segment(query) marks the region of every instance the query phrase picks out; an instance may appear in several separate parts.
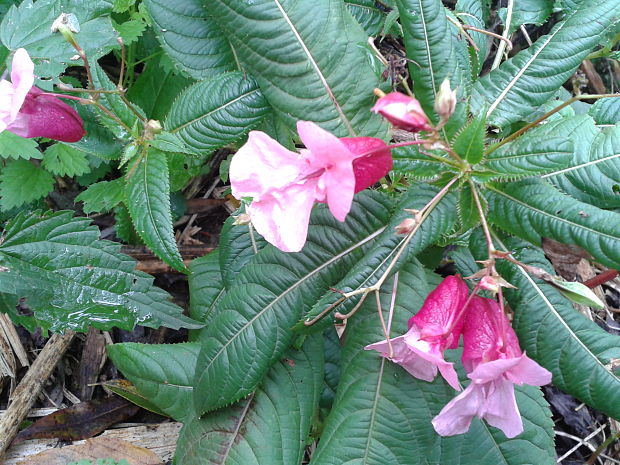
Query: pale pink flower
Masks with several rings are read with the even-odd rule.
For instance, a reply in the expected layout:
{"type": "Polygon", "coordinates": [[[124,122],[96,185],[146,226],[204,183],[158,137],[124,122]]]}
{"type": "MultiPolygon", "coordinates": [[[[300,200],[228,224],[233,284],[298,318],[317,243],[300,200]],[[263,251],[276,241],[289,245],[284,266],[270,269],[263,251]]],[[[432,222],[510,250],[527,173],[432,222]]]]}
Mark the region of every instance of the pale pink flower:
{"type": "Polygon", "coordinates": [[[426,381],[433,381],[439,371],[446,381],[456,390],[461,390],[453,363],[445,361],[443,353],[447,348],[457,348],[463,322],[462,313],[468,297],[468,288],[464,281],[458,276],[448,276],[429,294],[420,310],[409,321],[409,331],[404,335],[391,339],[389,345],[387,340],[366,346],[366,350],[376,350],[394,362],[399,364],[413,376],[426,381]],[[390,344],[393,352],[390,357],[390,344]]]}
{"type": "Polygon", "coordinates": [[[382,140],[368,137],[338,138],[311,122],[299,121],[297,127],[300,137],[306,148],[297,153],[287,149],[261,131],[250,131],[247,143],[235,154],[230,166],[230,176],[232,193],[236,198],[253,197],[248,211],[255,229],[269,242],[285,252],[296,252],[302,249],[305,242],[311,209],[315,202],[325,202],[336,219],[343,222],[351,207],[354,193],[374,184],[390,170],[392,165],[391,153],[382,140]]]}
{"type": "Polygon", "coordinates": [[[33,86],[34,82],[34,65],[25,49],[17,49],[13,58],[11,74],[11,82],[4,79],[0,80],[0,132],[7,130],[22,137],[30,138],[37,137],[44,137],[65,142],[75,142],[81,139],[84,134],[83,122],[75,110],[60,100],[53,94],[49,94],[33,86]]]}
{"type": "Polygon", "coordinates": [[[378,99],[371,111],[379,114],[388,120],[396,127],[410,132],[427,131],[432,129],[428,119],[423,110],[418,100],[398,92],[392,92],[378,99]]]}
{"type": "Polygon", "coordinates": [[[521,350],[515,333],[499,306],[494,300],[475,296],[468,306],[463,332],[464,338],[463,364],[471,381],[467,388],[445,406],[432,422],[437,433],[443,436],[448,436],[465,433],[468,429],[474,416],[485,419],[489,424],[501,429],[508,438],[515,437],[523,431],[523,424],[514,395],[514,384],[526,384],[540,386],[551,382],[551,373],[526,356],[521,350]]]}

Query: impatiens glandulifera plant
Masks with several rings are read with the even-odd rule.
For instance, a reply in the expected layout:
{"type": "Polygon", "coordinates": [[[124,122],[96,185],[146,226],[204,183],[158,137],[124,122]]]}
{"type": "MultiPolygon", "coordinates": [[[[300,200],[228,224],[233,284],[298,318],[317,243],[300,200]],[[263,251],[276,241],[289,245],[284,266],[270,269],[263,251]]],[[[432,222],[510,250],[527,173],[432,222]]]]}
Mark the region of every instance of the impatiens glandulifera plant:
{"type": "Polygon", "coordinates": [[[27,1],[8,10],[0,27],[0,40],[10,53],[24,47],[34,59],[39,88],[50,92],[52,84],[91,103],[77,106],[88,135],[76,143],[51,145],[42,158],[37,147],[22,145],[26,158],[44,159],[40,166],[9,150],[17,142],[0,140],[0,155],[8,160],[0,174],[0,193],[4,210],[36,199],[19,190],[27,174],[45,195],[54,186],[51,174],[77,176],[76,165],[89,174],[103,164],[105,178],[93,177],[80,197],[86,213],[114,211],[120,239],[141,240],[172,267],[185,271],[173,234],[169,196],[206,170],[218,148],[234,152],[230,165],[231,188],[243,207],[223,225],[218,250],[189,264],[190,319],[174,313],[144,275],[129,270],[129,262],[108,242],[99,241],[88,222],[65,213],[37,214],[26,209],[7,225],[0,251],[0,292],[15,322],[55,328],[144,324],[192,327],[190,342],[174,345],[116,344],[109,355],[136,389],[144,406],[183,422],[175,460],[177,465],[218,464],[402,464],[552,464],[556,461],[549,407],[537,386],[551,380],[554,386],[610,417],[620,419],[620,381],[615,370],[620,340],[577,312],[568,297],[601,306],[588,290],[556,277],[541,248],[543,238],[580,246],[600,268],[620,269],[620,125],[620,101],[615,94],[583,95],[573,75],[586,58],[610,63],[617,58],[617,0],[511,2],[499,12],[483,0],[384,0],[380,2],[239,0],[110,2],[27,1]],[[403,45],[410,80],[394,62],[376,54],[367,37],[389,32],[403,45]],[[48,31],[61,8],[76,15],[81,28],[71,36],[79,47],[48,31]],[[462,277],[443,280],[432,271],[447,259],[462,277]],[[62,74],[69,64],[85,64],[83,83],[62,74]],[[121,64],[113,84],[100,64],[109,69],[111,51],[121,64]],[[18,298],[26,297],[35,315],[27,317],[14,310],[18,298]],[[498,17],[501,37],[485,32],[498,17]],[[128,47],[118,45],[117,30],[128,47]]]}

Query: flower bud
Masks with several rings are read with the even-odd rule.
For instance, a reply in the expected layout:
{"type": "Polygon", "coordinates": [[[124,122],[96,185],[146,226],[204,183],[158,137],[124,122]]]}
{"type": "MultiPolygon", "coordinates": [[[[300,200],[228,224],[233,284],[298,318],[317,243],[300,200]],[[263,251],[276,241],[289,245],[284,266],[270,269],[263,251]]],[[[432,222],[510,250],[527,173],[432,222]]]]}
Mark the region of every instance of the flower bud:
{"type": "Polygon", "coordinates": [[[251,223],[251,219],[249,214],[245,213],[243,213],[233,217],[234,219],[233,225],[247,225],[251,223]]]}
{"type": "Polygon", "coordinates": [[[406,219],[402,221],[399,225],[394,228],[397,235],[404,235],[408,234],[413,230],[417,223],[417,221],[413,218],[406,218],[406,219]]]}
{"type": "Polygon", "coordinates": [[[392,123],[395,127],[412,132],[424,131],[428,131],[432,129],[428,119],[421,107],[420,103],[416,99],[398,92],[392,92],[380,98],[371,110],[372,111],[379,114],[392,123]]]}
{"type": "Polygon", "coordinates": [[[435,112],[439,115],[442,121],[447,121],[451,117],[455,110],[457,101],[456,96],[456,90],[451,89],[449,80],[445,79],[441,85],[438,93],[437,93],[434,105],[435,112]]]}
{"type": "Polygon", "coordinates": [[[53,23],[50,29],[52,33],[59,32],[62,34],[66,41],[75,47],[77,47],[77,42],[73,34],[74,33],[80,33],[80,28],[79,23],[76,16],[72,13],[61,13],[57,19],[53,23]]]}

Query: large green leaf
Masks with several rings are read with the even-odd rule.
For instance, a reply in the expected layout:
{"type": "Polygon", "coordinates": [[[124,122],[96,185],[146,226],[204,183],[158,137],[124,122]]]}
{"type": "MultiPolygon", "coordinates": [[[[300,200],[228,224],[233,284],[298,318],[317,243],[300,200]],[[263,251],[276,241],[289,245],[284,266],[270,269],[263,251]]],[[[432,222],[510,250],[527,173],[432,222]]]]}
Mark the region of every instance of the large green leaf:
{"type": "Polygon", "coordinates": [[[323,353],[322,338],[317,335],[307,340],[300,351],[290,349],[267,373],[260,387],[249,396],[235,404],[210,413],[199,419],[195,417],[185,424],[178,439],[175,463],[181,465],[301,465],[306,445],[322,388],[323,366],[323,353]]]}
{"type": "Polygon", "coordinates": [[[137,323],[151,327],[163,325],[177,329],[181,327],[196,328],[202,326],[182,315],[182,309],[168,301],[170,296],[162,290],[152,286],[152,276],[134,270],[135,260],[118,252],[121,244],[99,240],[99,230],[86,218],[72,218],[71,211],[45,214],[19,215],[6,226],[0,248],[0,292],[15,295],[15,305],[19,297],[23,297],[38,319],[46,322],[54,330],[72,329],[85,331],[90,325],[105,330],[115,326],[130,330],[137,323]]]}
{"type": "MultiPolygon", "coordinates": [[[[513,325],[523,348],[533,358],[552,372],[554,385],[600,411],[614,418],[620,418],[620,378],[612,373],[607,365],[612,358],[620,358],[620,338],[605,331],[576,311],[569,302],[553,287],[529,276],[523,269],[503,261],[498,263],[498,267],[503,276],[519,289],[506,291],[506,296],[514,312],[513,325]]],[[[513,238],[497,244],[506,250],[511,250],[517,259],[527,264],[543,268],[549,272],[553,272],[541,251],[513,238]]]]}
{"type": "Polygon", "coordinates": [[[219,262],[219,248],[208,254],[192,261],[189,266],[190,272],[188,280],[190,295],[190,303],[189,312],[191,317],[199,321],[206,323],[213,310],[225,294],[219,262]]]}
{"type": "MultiPolygon", "coordinates": [[[[517,388],[517,398],[524,420],[525,433],[512,440],[506,439],[502,432],[475,419],[468,434],[451,438],[439,438],[433,430],[431,420],[449,400],[458,394],[439,377],[432,383],[424,382],[413,377],[397,365],[380,356],[377,352],[364,350],[365,345],[385,339],[374,301],[365,303],[347,325],[345,343],[342,354],[342,373],[335,401],[316,451],[312,456],[311,465],[362,464],[390,464],[411,465],[435,463],[462,465],[523,465],[531,463],[550,465],[555,463],[552,430],[548,408],[538,388],[517,388]]],[[[439,277],[429,273],[416,261],[405,266],[397,275],[396,292],[390,333],[392,337],[407,331],[407,319],[421,306],[426,296],[439,281],[439,277]]],[[[388,322],[394,282],[387,282],[382,292],[382,308],[385,318],[388,322]]]]}
{"type": "MultiPolygon", "coordinates": [[[[83,2],[68,2],[60,0],[25,0],[18,7],[14,6],[6,13],[0,26],[0,41],[12,51],[24,47],[36,61],[35,73],[39,78],[46,77],[55,78],[69,66],[82,64],[81,61],[70,61],[76,52],[60,33],[52,33],[50,29],[53,22],[62,12],[76,14],[80,27],[80,32],[75,36],[92,63],[118,45],[116,40],[117,34],[113,28],[109,16],[101,16],[110,9],[102,2],[86,2],[90,7],[83,2]]],[[[49,82],[38,80],[37,85],[52,90],[49,82]]]]}
{"type": "Polygon", "coordinates": [[[597,124],[614,125],[620,121],[620,98],[603,98],[596,101],[590,108],[588,114],[593,117],[597,124]]]}
{"type": "MultiPolygon", "coordinates": [[[[458,29],[448,19],[449,13],[440,0],[396,0],[404,32],[404,38],[408,58],[414,61],[409,63],[409,70],[414,83],[414,91],[427,115],[431,115],[434,122],[438,119],[433,110],[436,95],[444,79],[450,79],[451,89],[458,89],[457,98],[461,101],[468,95],[471,81],[471,67],[466,42],[458,37],[458,29]]],[[[467,113],[467,106],[461,103],[447,125],[451,132],[463,126],[467,113]]]]}
{"type": "Polygon", "coordinates": [[[620,11],[620,3],[603,0],[582,1],[579,7],[563,21],[555,26],[549,34],[541,37],[530,47],[522,51],[476,82],[473,87],[471,104],[475,112],[487,105],[489,122],[498,126],[504,126],[527,117],[535,108],[548,100],[553,94],[573,73],[592,49],[597,46],[600,36],[613,22],[620,11]]]}
{"type": "MultiPolygon", "coordinates": [[[[552,13],[553,9],[553,5],[550,0],[520,0],[513,3],[510,26],[509,30],[510,34],[514,33],[521,25],[529,24],[542,25],[552,13]]],[[[505,27],[508,9],[506,8],[500,8],[498,13],[505,27]]]]}
{"type": "Polygon", "coordinates": [[[230,40],[243,66],[254,76],[267,100],[289,126],[294,129],[297,120],[312,120],[338,136],[359,135],[385,137],[387,126],[380,117],[369,112],[374,100],[373,89],[380,83],[370,65],[368,53],[365,47],[367,37],[359,25],[351,16],[342,0],[257,0],[242,2],[235,0],[212,0],[211,15],[230,40]]]}
{"type": "Polygon", "coordinates": [[[169,174],[166,154],[156,149],[150,148],[144,151],[137,162],[131,166],[127,176],[127,206],[136,230],[147,246],[161,259],[172,267],[180,271],[186,271],[186,267],[178,250],[174,236],[170,206],[169,174]]]}
{"type": "MultiPolygon", "coordinates": [[[[455,13],[461,22],[467,25],[475,27],[482,30],[486,30],[486,23],[489,17],[490,5],[490,0],[458,0],[455,7],[455,13]]],[[[472,75],[473,79],[477,79],[488,53],[490,42],[487,35],[473,30],[467,31],[480,51],[476,51],[470,46],[470,55],[472,58],[472,75]]]]}
{"type": "Polygon", "coordinates": [[[206,3],[196,0],[182,0],[171,3],[164,0],[146,0],[145,4],[155,24],[154,30],[166,53],[185,71],[193,77],[198,80],[213,76],[225,71],[231,71],[236,68],[234,55],[229,43],[222,33],[210,18],[210,9],[206,3]]]}
{"type": "Polygon", "coordinates": [[[168,344],[148,344],[125,343],[112,345],[107,347],[109,357],[115,365],[134,385],[141,395],[161,411],[178,421],[184,421],[193,415],[192,402],[194,373],[200,345],[196,343],[168,344]]]}
{"type": "Polygon", "coordinates": [[[550,135],[545,137],[537,137],[527,134],[507,144],[492,152],[484,162],[483,167],[497,173],[492,179],[511,180],[552,172],[556,172],[567,166],[573,158],[574,153],[572,140],[561,137],[554,137],[550,135]]]}
{"type": "MultiPolygon", "coordinates": [[[[381,7],[379,3],[372,0],[345,0],[345,3],[349,11],[364,29],[367,35],[372,36],[378,35],[381,31],[389,8],[381,7]]],[[[391,2],[387,1],[384,3],[388,4],[391,2]]]]}
{"type": "Polygon", "coordinates": [[[240,138],[256,125],[267,114],[269,107],[253,79],[241,72],[223,74],[212,79],[199,82],[185,89],[175,101],[165,121],[165,126],[168,131],[175,133],[189,146],[201,152],[209,153],[240,138]]]}
{"type": "Polygon", "coordinates": [[[383,195],[367,190],[356,196],[352,209],[344,223],[337,222],[322,204],[313,213],[306,244],[301,253],[284,253],[271,246],[264,247],[238,274],[235,282],[219,305],[205,333],[203,347],[198,361],[195,403],[199,414],[221,407],[237,400],[254,390],[271,364],[280,358],[293,339],[292,327],[305,311],[358,260],[362,257],[367,246],[382,230],[388,217],[391,202],[383,195]]]}
{"type": "MultiPolygon", "coordinates": [[[[346,274],[333,288],[343,292],[349,292],[374,285],[379,281],[389,266],[405,237],[395,233],[395,227],[407,218],[412,218],[412,214],[404,209],[421,210],[438,193],[439,189],[425,184],[417,184],[402,195],[391,216],[385,230],[373,243],[366,253],[346,274]]],[[[456,220],[456,200],[454,194],[449,192],[435,208],[406,247],[404,252],[392,268],[391,273],[396,272],[407,262],[409,258],[421,252],[447,234],[453,231],[456,220]]],[[[342,296],[330,289],[314,304],[309,312],[303,316],[305,321],[311,320],[337,301],[342,296]]],[[[347,314],[359,301],[360,296],[349,299],[337,308],[340,313],[347,314]]],[[[323,329],[333,321],[327,316],[321,324],[311,325],[310,330],[323,329]]]]}
{"type": "Polygon", "coordinates": [[[487,197],[489,204],[489,220],[501,228],[535,244],[540,245],[542,237],[552,238],[563,243],[579,245],[587,250],[601,263],[614,268],[620,268],[620,223],[618,214],[602,210],[588,204],[579,202],[557,190],[545,182],[535,179],[529,179],[524,181],[502,185],[488,186],[487,197]]]}

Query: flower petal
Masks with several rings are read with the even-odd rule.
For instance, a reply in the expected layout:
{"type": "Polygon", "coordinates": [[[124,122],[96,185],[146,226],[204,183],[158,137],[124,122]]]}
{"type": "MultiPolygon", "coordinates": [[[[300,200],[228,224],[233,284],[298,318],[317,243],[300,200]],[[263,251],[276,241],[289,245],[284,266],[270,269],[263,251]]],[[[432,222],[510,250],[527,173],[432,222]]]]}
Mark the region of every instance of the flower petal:
{"type": "Polygon", "coordinates": [[[499,380],[492,382],[488,388],[487,395],[485,401],[484,412],[482,416],[489,424],[502,430],[507,438],[513,438],[523,432],[523,423],[516,401],[514,391],[514,384],[507,380],[499,380]]]}
{"type": "Polygon", "coordinates": [[[353,173],[353,168],[350,162],[338,163],[329,169],[320,177],[319,182],[326,194],[326,198],[330,211],[337,220],[344,221],[351,208],[354,193],[355,183],[355,177],[353,173]]]}
{"type": "Polygon", "coordinates": [[[393,356],[389,357],[390,348],[386,340],[366,346],[365,350],[376,350],[391,361],[400,365],[410,374],[416,378],[426,381],[431,382],[435,379],[437,372],[437,367],[432,363],[419,356],[415,351],[412,351],[410,346],[405,343],[405,336],[400,336],[389,340],[393,351],[393,356]]]}
{"type": "Polygon", "coordinates": [[[479,385],[471,383],[465,390],[445,405],[438,415],[432,421],[433,427],[438,434],[442,436],[451,436],[467,432],[470,426],[473,417],[478,415],[480,408],[485,403],[483,388],[479,385]]]}
{"type": "Polygon", "coordinates": [[[14,91],[12,104],[10,110],[11,119],[15,119],[19,111],[23,104],[26,97],[34,83],[34,64],[25,49],[21,48],[16,50],[12,62],[11,77],[11,81],[14,91]]]}
{"type": "Polygon", "coordinates": [[[253,197],[259,201],[263,195],[283,188],[291,183],[296,182],[306,167],[306,163],[300,158],[299,154],[288,150],[266,134],[259,131],[250,131],[247,141],[237,152],[232,159],[230,167],[230,177],[232,193],[236,198],[253,197]]]}
{"type": "Polygon", "coordinates": [[[514,383],[519,385],[526,384],[536,386],[542,386],[548,384],[552,381],[552,374],[533,360],[528,357],[523,353],[517,364],[506,373],[507,378],[514,383]]]}
{"type": "Polygon", "coordinates": [[[311,154],[311,157],[307,159],[310,166],[311,170],[322,169],[327,169],[335,163],[352,162],[356,155],[348,150],[344,143],[338,138],[311,121],[297,121],[297,130],[302,141],[311,154]]]}
{"type": "Polygon", "coordinates": [[[371,137],[357,137],[353,138],[340,138],[341,142],[353,153],[358,156],[353,161],[353,167],[355,178],[355,193],[359,192],[375,184],[391,170],[393,163],[391,151],[387,148],[381,149],[387,146],[384,141],[380,139],[371,137]],[[368,155],[362,155],[375,150],[378,150],[368,155]]]}
{"type": "Polygon", "coordinates": [[[310,214],[315,200],[313,184],[312,180],[308,180],[303,184],[292,184],[281,190],[264,195],[257,201],[253,201],[248,210],[252,223],[257,231],[270,243],[285,252],[297,252],[301,250],[306,240],[310,214]]]}

